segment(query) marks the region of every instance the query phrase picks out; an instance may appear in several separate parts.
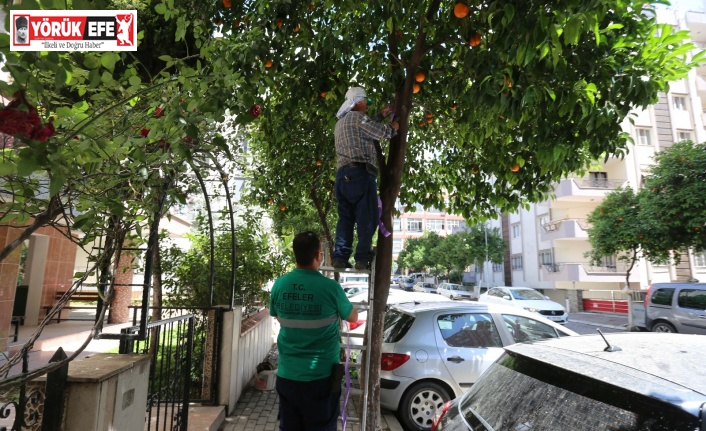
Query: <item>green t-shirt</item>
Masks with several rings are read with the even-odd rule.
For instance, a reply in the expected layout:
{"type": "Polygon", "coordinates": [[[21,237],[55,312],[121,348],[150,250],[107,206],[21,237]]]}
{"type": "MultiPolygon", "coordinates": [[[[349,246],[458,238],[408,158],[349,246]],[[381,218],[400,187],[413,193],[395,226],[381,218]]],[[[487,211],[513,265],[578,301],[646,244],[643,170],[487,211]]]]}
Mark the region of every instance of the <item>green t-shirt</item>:
{"type": "Polygon", "coordinates": [[[331,376],[332,365],[340,362],[340,337],[338,316],[346,320],[352,311],[353,307],[339,283],[314,270],[296,269],[276,280],[271,291],[270,314],[279,318],[281,326],[277,341],[279,355],[278,376],[297,381],[310,381],[331,376]]]}

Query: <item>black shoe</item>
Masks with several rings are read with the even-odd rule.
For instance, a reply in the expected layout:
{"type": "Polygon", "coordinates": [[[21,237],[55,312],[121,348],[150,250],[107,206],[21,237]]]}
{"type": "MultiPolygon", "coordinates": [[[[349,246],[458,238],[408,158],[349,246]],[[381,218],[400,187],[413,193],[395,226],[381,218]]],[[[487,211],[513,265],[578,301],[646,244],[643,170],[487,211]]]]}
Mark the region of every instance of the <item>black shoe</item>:
{"type": "Polygon", "coordinates": [[[370,269],[370,262],[356,261],[355,265],[355,269],[358,270],[366,270],[370,269]]]}
{"type": "Polygon", "coordinates": [[[346,260],[338,259],[334,259],[332,262],[332,267],[337,268],[352,268],[352,265],[346,260]]]}

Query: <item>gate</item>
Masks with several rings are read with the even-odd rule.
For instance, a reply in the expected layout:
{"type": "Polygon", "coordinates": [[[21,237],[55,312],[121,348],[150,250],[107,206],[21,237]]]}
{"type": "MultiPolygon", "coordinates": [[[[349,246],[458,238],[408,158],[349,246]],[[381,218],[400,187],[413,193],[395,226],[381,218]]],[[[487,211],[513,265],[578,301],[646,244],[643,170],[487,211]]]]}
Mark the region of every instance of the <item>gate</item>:
{"type": "MultiPolygon", "coordinates": [[[[147,417],[145,431],[186,431],[188,424],[188,413],[192,364],[192,353],[194,342],[194,314],[185,315],[148,323],[145,339],[137,341],[128,339],[121,340],[119,354],[135,353],[151,355],[150,378],[148,387],[147,417]]],[[[138,334],[142,328],[138,325],[121,330],[125,334],[138,334]]]]}

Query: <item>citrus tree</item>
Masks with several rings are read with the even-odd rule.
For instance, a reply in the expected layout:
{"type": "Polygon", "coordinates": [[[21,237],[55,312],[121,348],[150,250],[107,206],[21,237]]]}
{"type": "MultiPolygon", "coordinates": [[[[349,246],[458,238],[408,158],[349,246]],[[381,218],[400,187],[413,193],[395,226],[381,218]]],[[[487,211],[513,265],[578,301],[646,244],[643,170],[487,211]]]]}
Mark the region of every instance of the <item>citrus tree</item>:
{"type": "MultiPolygon", "coordinates": [[[[382,220],[390,231],[395,200],[441,209],[476,220],[544,198],[564,172],[581,170],[592,158],[623,153],[626,139],[620,124],[632,109],[651,105],[669,81],[684,77],[693,64],[687,55],[693,47],[683,43],[687,34],[656,24],[648,1],[578,0],[555,2],[474,1],[458,5],[453,1],[430,0],[366,1],[298,0],[232,3],[226,0],[219,4],[214,18],[223,34],[220,57],[242,77],[237,97],[243,122],[250,122],[247,111],[254,102],[263,108],[255,145],[267,146],[280,154],[259,173],[280,177],[275,187],[309,186],[305,182],[285,180],[321,163],[331,178],[334,174],[333,117],[349,85],[363,86],[375,101],[370,108],[376,111],[391,102],[401,129],[391,141],[379,143],[380,172],[379,191],[383,205],[382,220]]],[[[377,246],[375,300],[387,302],[393,239],[379,236],[377,246]]],[[[370,407],[379,405],[378,372],[383,309],[371,316],[376,330],[369,341],[372,374],[367,382],[370,407]]],[[[370,408],[367,423],[373,430],[377,425],[377,408],[370,408]]],[[[260,196],[264,205],[275,190],[268,190],[260,196]]],[[[300,189],[298,195],[308,195],[308,189],[300,189]]]]}

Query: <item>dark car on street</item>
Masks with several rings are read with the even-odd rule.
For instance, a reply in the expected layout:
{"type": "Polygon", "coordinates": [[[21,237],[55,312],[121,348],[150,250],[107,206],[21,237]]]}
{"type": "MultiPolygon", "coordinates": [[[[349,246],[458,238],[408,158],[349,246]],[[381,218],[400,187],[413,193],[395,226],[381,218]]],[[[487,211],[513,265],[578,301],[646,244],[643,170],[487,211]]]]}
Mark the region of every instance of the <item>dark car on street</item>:
{"type": "Polygon", "coordinates": [[[406,291],[412,291],[413,287],[416,282],[415,278],[404,276],[400,276],[399,279],[399,288],[406,291]]]}
{"type": "Polygon", "coordinates": [[[699,335],[627,332],[606,334],[604,339],[598,335],[558,338],[505,346],[505,352],[464,395],[446,403],[437,413],[432,430],[515,431],[706,431],[706,368],[704,364],[706,349],[706,337],[699,335]]]}

